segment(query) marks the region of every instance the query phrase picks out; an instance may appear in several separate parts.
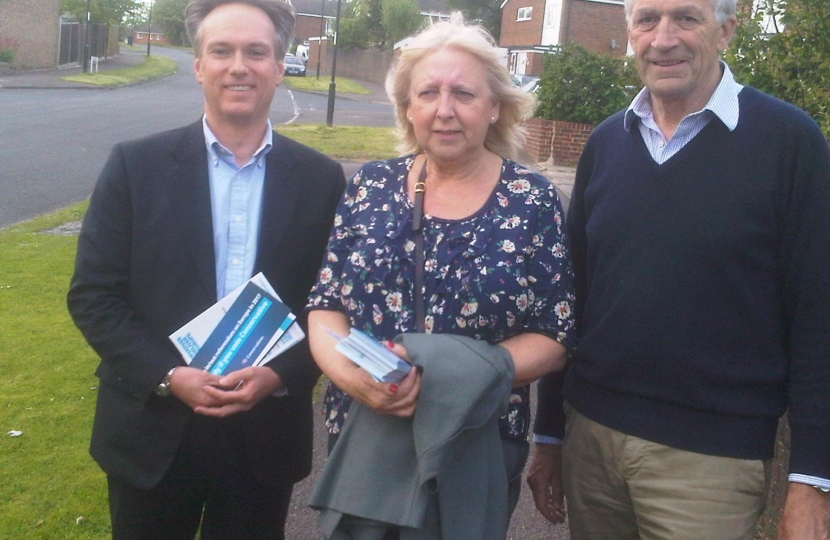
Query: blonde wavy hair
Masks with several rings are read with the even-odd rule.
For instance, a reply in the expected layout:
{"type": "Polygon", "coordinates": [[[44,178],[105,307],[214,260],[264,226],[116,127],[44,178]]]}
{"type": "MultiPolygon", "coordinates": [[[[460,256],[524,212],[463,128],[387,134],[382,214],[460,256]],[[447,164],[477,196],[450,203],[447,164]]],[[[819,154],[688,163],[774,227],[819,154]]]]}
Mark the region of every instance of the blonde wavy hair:
{"type": "Polygon", "coordinates": [[[430,54],[445,48],[451,48],[471,54],[486,68],[489,87],[493,98],[500,105],[499,119],[490,125],[484,141],[484,147],[497,155],[515,160],[524,138],[524,132],[521,123],[535,111],[535,96],[521,90],[513,85],[506,66],[504,57],[497,47],[491,35],[482,26],[467,24],[460,12],[453,12],[448,20],[432,24],[411,38],[401,49],[386,78],[386,91],[395,109],[396,133],[400,142],[397,149],[403,155],[423,152],[416,139],[412,125],[408,122],[406,112],[410,102],[410,89],[413,70],[418,62],[430,54]]]}

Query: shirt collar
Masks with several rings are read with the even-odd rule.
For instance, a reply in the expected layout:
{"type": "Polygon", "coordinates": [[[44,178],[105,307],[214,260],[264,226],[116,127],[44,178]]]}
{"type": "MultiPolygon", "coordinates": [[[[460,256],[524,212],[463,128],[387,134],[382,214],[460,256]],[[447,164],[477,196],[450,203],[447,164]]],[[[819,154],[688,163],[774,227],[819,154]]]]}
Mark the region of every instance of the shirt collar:
{"type": "MultiPolygon", "coordinates": [[[[744,86],[737,83],[727,64],[720,60],[723,71],[722,78],[704,108],[692,115],[706,110],[711,111],[731,132],[737,127],[739,116],[739,102],[738,95],[744,86]]],[[[633,100],[626,111],[624,119],[624,128],[629,131],[636,117],[640,119],[652,116],[651,99],[650,93],[645,86],[633,100]]]]}
{"type": "MultiPolygon", "coordinates": [[[[216,166],[220,159],[231,162],[233,161],[233,156],[232,152],[222,145],[210,128],[206,119],[206,115],[203,115],[202,121],[207,150],[210,161],[216,166]]],[[[264,157],[271,149],[273,145],[273,131],[270,119],[266,119],[267,128],[261,144],[253,156],[252,161],[256,161],[259,166],[263,166],[264,157]]]]}

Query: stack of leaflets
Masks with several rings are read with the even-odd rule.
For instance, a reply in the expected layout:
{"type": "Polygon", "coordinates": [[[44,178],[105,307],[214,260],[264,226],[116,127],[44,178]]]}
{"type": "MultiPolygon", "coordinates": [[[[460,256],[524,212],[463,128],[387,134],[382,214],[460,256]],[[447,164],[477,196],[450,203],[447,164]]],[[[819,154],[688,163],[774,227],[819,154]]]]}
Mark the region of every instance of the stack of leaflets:
{"type": "Polygon", "coordinates": [[[368,335],[352,327],[347,337],[341,337],[325,327],[324,330],[337,340],[336,350],[343,354],[366,371],[378,382],[397,383],[405,377],[411,368],[411,364],[402,359],[368,335]]]}
{"type": "Polygon", "coordinates": [[[216,375],[222,375],[248,367],[263,365],[306,337],[290,310],[280,299],[263,274],[259,273],[168,337],[190,367],[197,367],[216,375]]]}

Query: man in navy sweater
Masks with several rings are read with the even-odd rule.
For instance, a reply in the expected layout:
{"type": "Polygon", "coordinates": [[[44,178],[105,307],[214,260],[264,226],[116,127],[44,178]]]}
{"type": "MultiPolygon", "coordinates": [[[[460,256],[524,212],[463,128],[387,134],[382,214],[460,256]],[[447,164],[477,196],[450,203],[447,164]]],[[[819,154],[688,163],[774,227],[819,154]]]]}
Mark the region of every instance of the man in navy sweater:
{"type": "Polygon", "coordinates": [[[779,538],[830,538],[830,211],[830,151],[820,128],[801,110],[735,82],[727,65],[718,59],[736,28],[735,0],[625,0],[628,34],[644,87],[627,110],[615,114],[595,129],[579,162],[568,222],[576,278],[578,343],[567,375],[552,374],[540,386],[533,462],[528,480],[540,512],[553,523],[564,519],[563,489],[566,496],[572,539],[751,539],[765,502],[778,418],[787,410],[792,430],[789,487],[779,538]]]}

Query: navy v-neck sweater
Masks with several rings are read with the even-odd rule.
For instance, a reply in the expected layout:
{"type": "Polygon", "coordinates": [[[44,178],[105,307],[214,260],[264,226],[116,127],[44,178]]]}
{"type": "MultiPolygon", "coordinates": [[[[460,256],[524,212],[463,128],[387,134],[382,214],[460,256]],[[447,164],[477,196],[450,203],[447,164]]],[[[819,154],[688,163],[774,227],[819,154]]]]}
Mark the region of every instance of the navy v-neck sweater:
{"type": "Polygon", "coordinates": [[[584,415],[618,431],[678,448],[714,455],[756,459],[772,457],[778,417],[789,407],[792,436],[791,471],[830,478],[830,153],[820,128],[800,110],[746,86],[739,94],[740,120],[733,133],[715,118],[684,148],[661,166],[650,157],[636,125],[626,132],[621,111],[601,124],[591,136],[579,164],[568,224],[577,283],[578,347],[564,387],[565,399],[584,415]]]}

